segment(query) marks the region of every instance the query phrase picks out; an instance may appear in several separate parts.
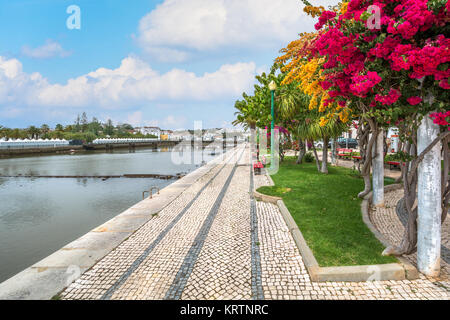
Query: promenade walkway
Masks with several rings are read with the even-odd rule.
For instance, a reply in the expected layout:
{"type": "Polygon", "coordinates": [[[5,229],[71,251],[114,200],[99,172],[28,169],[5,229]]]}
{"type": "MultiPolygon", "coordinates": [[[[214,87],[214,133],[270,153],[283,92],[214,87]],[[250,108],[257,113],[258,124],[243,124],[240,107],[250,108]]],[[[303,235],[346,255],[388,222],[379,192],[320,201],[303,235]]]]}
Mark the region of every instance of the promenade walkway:
{"type": "Polygon", "coordinates": [[[298,250],[277,206],[255,201],[250,194],[254,187],[268,184],[266,176],[252,176],[249,146],[241,146],[226,154],[224,160],[209,171],[114,250],[108,254],[61,293],[62,299],[285,299],[450,299],[450,290],[422,277],[417,280],[365,282],[361,283],[315,283],[311,282],[298,250]]]}

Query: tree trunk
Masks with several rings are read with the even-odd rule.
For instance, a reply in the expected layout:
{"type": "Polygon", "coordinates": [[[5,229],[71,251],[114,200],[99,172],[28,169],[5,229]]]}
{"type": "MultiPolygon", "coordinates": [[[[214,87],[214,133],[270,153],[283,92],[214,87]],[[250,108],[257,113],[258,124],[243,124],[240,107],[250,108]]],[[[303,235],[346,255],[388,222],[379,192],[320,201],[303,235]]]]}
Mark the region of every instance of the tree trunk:
{"type": "Polygon", "coordinates": [[[322,165],[321,172],[327,174],[328,174],[328,167],[327,169],[328,163],[328,137],[323,137],[323,142],[322,161],[322,165]]]}
{"type": "Polygon", "coordinates": [[[303,158],[306,153],[306,151],[305,146],[302,139],[300,137],[298,140],[299,152],[298,157],[296,163],[297,164],[301,164],[303,162],[303,158]]]}
{"type": "Polygon", "coordinates": [[[368,194],[371,190],[371,182],[370,175],[362,175],[364,182],[364,190],[359,193],[358,196],[360,198],[362,198],[368,194]]]}
{"type": "Polygon", "coordinates": [[[358,194],[358,198],[363,198],[370,192],[371,188],[370,170],[372,161],[372,149],[375,142],[376,136],[373,134],[370,136],[371,131],[373,133],[377,131],[376,125],[372,118],[367,119],[368,124],[364,124],[361,118],[361,124],[358,129],[358,135],[359,137],[358,142],[362,159],[363,164],[361,170],[361,175],[364,180],[364,190],[358,194]]]}
{"type": "Polygon", "coordinates": [[[447,216],[449,210],[450,196],[450,180],[449,176],[450,168],[450,150],[449,146],[450,142],[450,138],[447,138],[442,141],[443,149],[443,163],[444,167],[442,171],[442,183],[441,187],[442,197],[442,209],[441,224],[443,224],[447,216]]]}
{"type": "Polygon", "coordinates": [[[336,166],[337,164],[337,152],[336,143],[337,143],[335,138],[333,138],[333,140],[331,144],[331,161],[332,165],[336,166]]]}
{"type": "Polygon", "coordinates": [[[318,172],[322,172],[321,171],[320,165],[317,153],[317,151],[314,145],[314,141],[312,141],[312,147],[315,158],[315,160],[318,172]]]}
{"type": "MultiPolygon", "coordinates": [[[[383,251],[383,255],[394,255],[398,256],[406,254],[406,255],[414,253],[416,251],[417,239],[417,209],[416,198],[417,176],[417,170],[411,166],[411,163],[405,166],[401,166],[403,181],[404,196],[397,204],[396,210],[398,215],[407,215],[408,219],[402,240],[398,247],[390,246],[383,251]]],[[[405,147],[405,152],[411,156],[416,155],[417,153],[415,148],[416,144],[412,144],[408,142],[405,147]]],[[[415,136],[411,138],[415,141],[415,136]]]]}
{"type": "MultiPolygon", "coordinates": [[[[424,157],[418,168],[418,217],[417,262],[419,271],[429,276],[438,276],[440,271],[441,228],[442,203],[441,184],[441,143],[437,143],[424,157]]],[[[432,119],[427,114],[422,121],[418,130],[418,155],[434,140],[439,136],[439,126],[433,123],[432,119]]]]}
{"type": "Polygon", "coordinates": [[[378,130],[376,139],[374,147],[372,149],[372,175],[373,195],[372,202],[374,206],[380,207],[384,206],[384,129],[378,130]]]}

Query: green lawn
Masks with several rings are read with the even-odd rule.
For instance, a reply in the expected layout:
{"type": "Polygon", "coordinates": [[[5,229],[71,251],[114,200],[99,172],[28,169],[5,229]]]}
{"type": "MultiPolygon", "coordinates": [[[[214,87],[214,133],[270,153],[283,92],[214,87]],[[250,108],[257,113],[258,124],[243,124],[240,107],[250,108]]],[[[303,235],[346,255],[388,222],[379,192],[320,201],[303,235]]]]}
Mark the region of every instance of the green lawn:
{"type": "MultiPolygon", "coordinates": [[[[275,183],[275,187],[261,187],[257,191],[270,195],[281,196],[300,229],[320,266],[333,266],[356,265],[379,264],[397,262],[396,258],[381,256],[384,247],[375,237],[363,222],[360,208],[361,200],[356,196],[363,188],[363,181],[349,169],[340,167],[329,167],[329,175],[318,173],[314,163],[308,163],[296,166],[294,158],[288,157],[280,166],[279,172],[272,177],[275,183]]],[[[386,184],[392,183],[394,179],[387,179],[386,184]]]]}

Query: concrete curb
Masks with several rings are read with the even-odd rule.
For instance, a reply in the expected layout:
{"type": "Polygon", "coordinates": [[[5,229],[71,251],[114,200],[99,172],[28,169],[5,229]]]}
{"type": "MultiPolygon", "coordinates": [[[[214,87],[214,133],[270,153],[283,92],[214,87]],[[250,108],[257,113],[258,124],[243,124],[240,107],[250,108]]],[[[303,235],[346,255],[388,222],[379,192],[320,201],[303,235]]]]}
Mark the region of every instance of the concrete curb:
{"type": "Polygon", "coordinates": [[[260,193],[255,190],[253,192],[253,196],[258,200],[260,201],[267,202],[275,204],[277,204],[277,201],[281,200],[282,198],[274,196],[271,196],[263,194],[260,193]]]}
{"type": "MultiPolygon", "coordinates": [[[[257,193],[256,188],[253,192],[253,194],[254,198],[260,201],[267,202],[275,204],[277,204],[277,200],[278,201],[283,199],[281,197],[265,195],[258,192],[257,193]]],[[[271,177],[268,173],[267,170],[264,169],[264,173],[266,176],[269,182],[269,186],[273,186],[275,185],[271,177]]]]}
{"type": "Polygon", "coordinates": [[[38,300],[51,299],[79,277],[146,223],[154,217],[190,186],[206,174],[235,149],[234,148],[224,154],[220,155],[211,161],[161,190],[159,194],[141,201],[135,205],[77,239],[45,258],[0,284],[0,300],[38,300]]]}
{"type": "MultiPolygon", "coordinates": [[[[399,259],[400,263],[383,264],[373,265],[346,266],[328,267],[320,267],[311,250],[307,244],[297,224],[284,203],[282,199],[276,202],[286,224],[302,256],[303,261],[312,281],[317,282],[324,282],[328,281],[339,282],[359,282],[372,281],[418,279],[417,269],[404,259],[399,259]]],[[[368,218],[368,199],[363,199],[367,202],[361,206],[364,219],[368,218]],[[367,217],[364,217],[364,205],[366,208],[367,217]]],[[[379,234],[370,222],[371,227],[369,227],[372,232],[375,230],[379,234]]],[[[390,190],[395,190],[393,186],[390,190]]],[[[375,236],[378,238],[377,234],[374,232],[375,236]]],[[[380,240],[383,244],[386,242],[380,240]]]]}

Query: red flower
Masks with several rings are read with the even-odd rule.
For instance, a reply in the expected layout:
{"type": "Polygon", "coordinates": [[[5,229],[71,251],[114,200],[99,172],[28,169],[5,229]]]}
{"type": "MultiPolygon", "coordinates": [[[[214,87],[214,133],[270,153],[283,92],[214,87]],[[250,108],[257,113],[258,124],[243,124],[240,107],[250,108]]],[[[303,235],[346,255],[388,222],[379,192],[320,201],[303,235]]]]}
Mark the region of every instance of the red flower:
{"type": "Polygon", "coordinates": [[[416,105],[422,102],[422,98],[421,98],[417,96],[413,96],[415,97],[411,97],[407,99],[408,103],[412,105],[416,105]]]}

